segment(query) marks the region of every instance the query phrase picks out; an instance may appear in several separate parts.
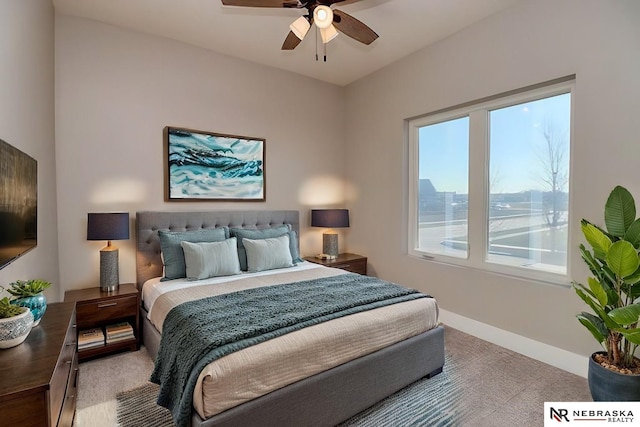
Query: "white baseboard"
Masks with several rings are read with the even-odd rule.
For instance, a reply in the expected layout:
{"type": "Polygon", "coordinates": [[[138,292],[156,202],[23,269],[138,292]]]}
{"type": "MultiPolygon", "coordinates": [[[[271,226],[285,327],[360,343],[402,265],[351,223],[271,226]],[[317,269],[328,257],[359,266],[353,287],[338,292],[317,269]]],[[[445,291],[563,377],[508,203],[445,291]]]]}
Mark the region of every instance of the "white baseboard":
{"type": "Polygon", "coordinates": [[[439,315],[439,320],[446,325],[484,340],[524,355],[571,373],[587,378],[588,366],[588,357],[577,354],[533,340],[457,314],[440,308],[439,315]]]}

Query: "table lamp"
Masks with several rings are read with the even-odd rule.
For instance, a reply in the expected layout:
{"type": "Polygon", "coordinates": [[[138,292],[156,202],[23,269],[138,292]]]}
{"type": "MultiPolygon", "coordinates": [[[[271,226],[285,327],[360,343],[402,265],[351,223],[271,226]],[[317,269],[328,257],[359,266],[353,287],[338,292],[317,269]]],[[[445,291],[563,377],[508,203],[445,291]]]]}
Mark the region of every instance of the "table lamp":
{"type": "Polygon", "coordinates": [[[129,213],[88,213],[87,230],[87,240],[106,240],[108,245],[100,250],[100,285],[101,291],[111,292],[119,288],[118,248],[111,244],[111,240],[124,240],[129,239],[129,213]]]}
{"type": "Polygon", "coordinates": [[[321,227],[330,228],[323,235],[323,253],[315,256],[320,259],[336,259],[338,255],[338,234],[332,231],[333,228],[345,228],[349,227],[349,213],[347,209],[315,209],[311,211],[311,226],[316,227],[321,227]]]}

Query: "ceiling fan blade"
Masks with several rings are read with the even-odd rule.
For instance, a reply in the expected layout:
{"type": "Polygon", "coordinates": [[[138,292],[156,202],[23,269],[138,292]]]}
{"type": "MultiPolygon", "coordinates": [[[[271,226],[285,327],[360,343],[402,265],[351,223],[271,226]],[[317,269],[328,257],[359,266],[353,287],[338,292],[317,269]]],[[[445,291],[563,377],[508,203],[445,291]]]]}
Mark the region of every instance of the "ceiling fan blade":
{"type": "Polygon", "coordinates": [[[361,1],[362,0],[318,0],[318,3],[330,6],[334,4],[341,3],[341,5],[346,5],[354,3],[361,1]]]}
{"type": "Polygon", "coordinates": [[[287,36],[283,44],[281,49],[284,50],[292,50],[296,48],[301,41],[292,31],[290,31],[287,36]]]}
{"type": "Polygon", "coordinates": [[[369,45],[379,37],[373,30],[363,23],[350,15],[340,10],[335,9],[333,10],[334,16],[334,25],[339,31],[352,38],[364,44],[369,45]]]}
{"type": "Polygon", "coordinates": [[[221,0],[223,5],[228,6],[258,7],[273,8],[297,8],[298,4],[297,0],[221,0]]]}

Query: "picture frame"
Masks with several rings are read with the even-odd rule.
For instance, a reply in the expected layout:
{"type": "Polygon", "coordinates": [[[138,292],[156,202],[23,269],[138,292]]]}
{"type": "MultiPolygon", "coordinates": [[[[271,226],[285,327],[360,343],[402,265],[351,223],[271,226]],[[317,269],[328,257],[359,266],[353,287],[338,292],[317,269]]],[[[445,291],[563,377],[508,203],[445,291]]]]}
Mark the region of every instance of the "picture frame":
{"type": "Polygon", "coordinates": [[[225,134],[178,127],[166,126],[163,130],[165,166],[165,201],[243,201],[264,202],[266,198],[265,155],[266,139],[225,134]]]}

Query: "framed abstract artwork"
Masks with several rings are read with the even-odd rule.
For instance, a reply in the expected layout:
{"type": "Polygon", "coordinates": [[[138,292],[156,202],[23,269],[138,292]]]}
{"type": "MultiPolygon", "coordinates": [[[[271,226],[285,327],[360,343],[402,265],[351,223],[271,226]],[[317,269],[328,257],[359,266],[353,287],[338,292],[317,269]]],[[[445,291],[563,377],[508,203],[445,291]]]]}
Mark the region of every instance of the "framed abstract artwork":
{"type": "Polygon", "coordinates": [[[165,170],[165,200],[170,201],[265,201],[266,190],[265,173],[265,139],[231,135],[167,126],[164,130],[165,170]]]}

